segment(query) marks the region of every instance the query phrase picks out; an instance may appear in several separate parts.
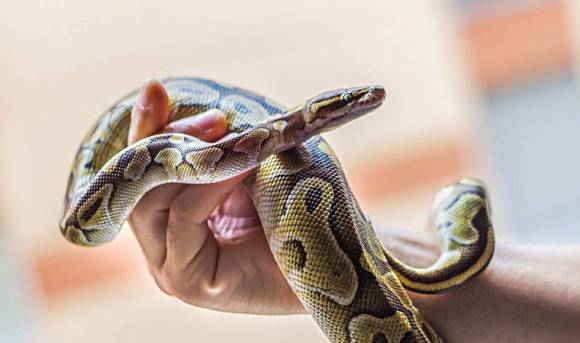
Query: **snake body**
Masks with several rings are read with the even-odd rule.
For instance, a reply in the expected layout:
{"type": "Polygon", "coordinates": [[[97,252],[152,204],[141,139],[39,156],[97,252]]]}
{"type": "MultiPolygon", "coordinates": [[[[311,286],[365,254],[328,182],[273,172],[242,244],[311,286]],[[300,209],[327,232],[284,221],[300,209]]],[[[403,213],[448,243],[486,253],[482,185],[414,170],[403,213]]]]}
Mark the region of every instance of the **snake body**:
{"type": "Polygon", "coordinates": [[[228,117],[229,133],[216,143],[206,143],[184,134],[161,134],[147,138],[127,147],[127,139],[131,108],[136,102],[137,90],[120,100],[101,117],[80,146],[70,175],[61,230],[64,237],[75,244],[93,246],[112,240],[141,196],[158,185],[173,182],[196,184],[219,182],[249,170],[256,169],[245,182],[261,220],[268,242],[279,266],[294,291],[331,342],[438,342],[442,340],[422,317],[407,295],[405,288],[424,293],[435,293],[455,288],[485,269],[493,254],[494,241],[485,188],[476,180],[464,179],[440,192],[433,206],[432,222],[439,232],[442,253],[438,261],[428,268],[414,268],[406,265],[384,249],[374,233],[371,223],[361,210],[350,189],[338,160],[328,144],[318,134],[376,109],[384,100],[384,91],[381,86],[348,88],[324,93],[307,101],[301,106],[289,110],[258,94],[205,79],[177,78],[163,81],[170,97],[170,120],[192,116],[213,108],[221,109],[228,117]]]}

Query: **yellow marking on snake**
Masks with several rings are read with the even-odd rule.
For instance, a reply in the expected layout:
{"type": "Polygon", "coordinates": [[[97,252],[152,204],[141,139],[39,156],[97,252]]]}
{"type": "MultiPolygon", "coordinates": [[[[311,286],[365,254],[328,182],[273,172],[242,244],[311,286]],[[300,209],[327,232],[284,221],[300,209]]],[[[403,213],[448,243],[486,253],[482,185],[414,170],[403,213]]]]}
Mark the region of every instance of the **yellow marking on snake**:
{"type": "Polygon", "coordinates": [[[351,320],[348,326],[351,337],[357,337],[359,342],[372,342],[377,341],[382,336],[390,341],[399,342],[404,338],[405,334],[411,331],[411,325],[405,316],[398,311],[393,317],[379,318],[366,314],[362,314],[355,317],[351,320]]]}
{"type": "Polygon", "coordinates": [[[185,137],[181,135],[172,135],[168,138],[170,142],[177,144],[183,143],[185,141],[185,137]]]}
{"type": "Polygon", "coordinates": [[[214,147],[209,147],[206,149],[189,152],[185,155],[185,159],[192,168],[196,171],[198,175],[205,175],[209,173],[214,170],[217,163],[222,158],[224,154],[224,150],[214,147]]]}
{"type": "Polygon", "coordinates": [[[287,126],[287,122],[282,120],[280,120],[273,123],[273,128],[278,131],[282,133],[286,127],[287,126]]]}

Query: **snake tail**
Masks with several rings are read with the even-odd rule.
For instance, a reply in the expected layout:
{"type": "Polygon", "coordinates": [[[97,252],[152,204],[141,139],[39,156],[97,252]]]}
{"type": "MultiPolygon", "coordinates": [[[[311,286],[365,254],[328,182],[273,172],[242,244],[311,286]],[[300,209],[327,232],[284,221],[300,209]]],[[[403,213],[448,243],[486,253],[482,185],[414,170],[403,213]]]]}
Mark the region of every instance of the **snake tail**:
{"type": "Polygon", "coordinates": [[[494,232],[490,219],[490,210],[486,190],[482,183],[478,180],[465,178],[441,190],[435,198],[430,218],[431,225],[436,229],[439,235],[439,244],[442,252],[438,260],[432,265],[426,268],[414,268],[405,264],[390,254],[386,254],[391,265],[395,270],[399,279],[405,288],[422,293],[439,293],[449,291],[463,285],[485,269],[492,259],[495,243],[494,232]]]}

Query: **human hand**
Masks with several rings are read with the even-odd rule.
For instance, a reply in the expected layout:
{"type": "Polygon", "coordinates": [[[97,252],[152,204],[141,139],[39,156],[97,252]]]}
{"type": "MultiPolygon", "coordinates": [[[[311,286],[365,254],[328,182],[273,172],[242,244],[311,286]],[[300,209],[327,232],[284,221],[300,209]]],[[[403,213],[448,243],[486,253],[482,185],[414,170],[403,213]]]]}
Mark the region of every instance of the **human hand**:
{"type": "MultiPolygon", "coordinates": [[[[221,311],[263,314],[279,314],[304,313],[305,309],[292,291],[275,262],[267,244],[258,215],[246,190],[241,183],[246,174],[220,183],[205,185],[167,184],[154,189],[143,196],[127,220],[143,251],[151,274],[160,288],[166,293],[192,305],[221,311]]],[[[162,132],[174,132],[185,133],[206,141],[214,141],[226,134],[228,125],[225,115],[217,110],[211,110],[194,118],[186,118],[169,123],[169,101],[167,92],[159,81],[150,80],[145,82],[137,103],[133,108],[128,139],[128,144],[132,144],[145,137],[162,132]]]]}

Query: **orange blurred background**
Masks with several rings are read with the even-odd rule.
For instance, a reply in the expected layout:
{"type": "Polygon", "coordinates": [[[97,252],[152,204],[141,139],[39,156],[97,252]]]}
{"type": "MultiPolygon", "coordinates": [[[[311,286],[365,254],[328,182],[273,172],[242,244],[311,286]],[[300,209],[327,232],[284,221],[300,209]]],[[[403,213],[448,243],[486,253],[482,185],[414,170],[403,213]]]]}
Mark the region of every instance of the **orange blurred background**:
{"type": "Polygon", "coordinates": [[[380,1],[308,1],[276,2],[261,0],[242,2],[125,1],[25,1],[0,3],[0,158],[3,167],[0,173],[0,342],[192,342],[267,342],[326,341],[308,316],[266,317],[217,313],[188,306],[161,293],[148,275],[134,238],[126,229],[116,241],[102,248],[84,249],[67,244],[59,235],[58,224],[68,171],[79,142],[98,115],[121,96],[140,85],[146,77],[185,76],[206,77],[254,90],[290,106],[322,91],[347,86],[379,83],[388,89],[387,102],[378,111],[327,135],[343,164],[358,200],[375,221],[394,227],[422,230],[432,198],[441,187],[462,176],[483,178],[489,186],[499,239],[527,243],[580,243],[577,224],[580,219],[580,184],[574,181],[580,170],[575,147],[580,146],[580,105],[577,73],[580,60],[580,4],[572,0],[523,0],[516,2],[493,0],[380,1]]]}

